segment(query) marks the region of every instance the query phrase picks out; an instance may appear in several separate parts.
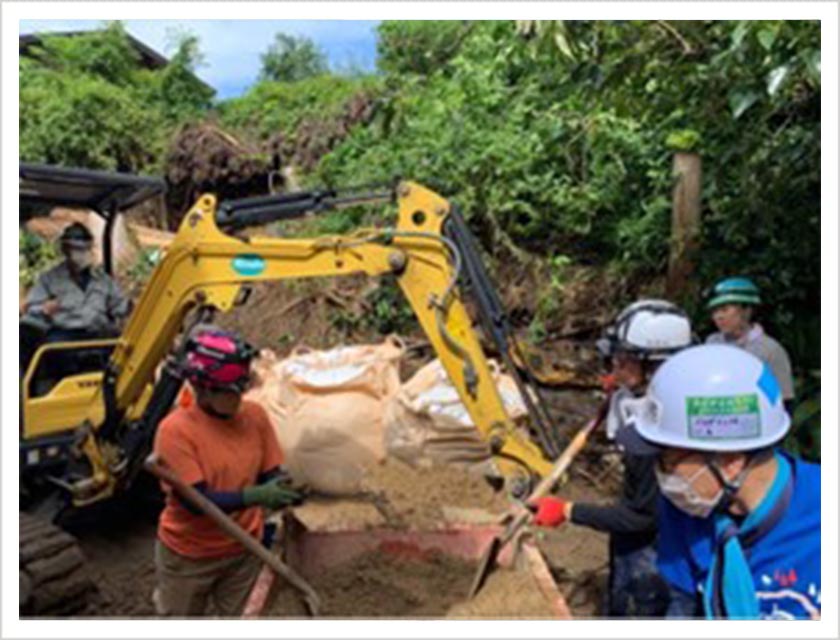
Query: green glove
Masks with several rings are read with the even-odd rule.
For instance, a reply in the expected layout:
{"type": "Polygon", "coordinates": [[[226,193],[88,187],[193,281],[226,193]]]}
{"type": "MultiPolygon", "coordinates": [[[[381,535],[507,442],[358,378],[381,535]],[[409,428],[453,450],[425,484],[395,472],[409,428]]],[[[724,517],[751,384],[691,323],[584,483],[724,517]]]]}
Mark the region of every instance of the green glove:
{"type": "Polygon", "coordinates": [[[248,487],[242,490],[243,501],[246,506],[259,505],[271,509],[278,509],[283,507],[302,503],[302,494],[277,479],[275,479],[260,485],[248,487]]]}

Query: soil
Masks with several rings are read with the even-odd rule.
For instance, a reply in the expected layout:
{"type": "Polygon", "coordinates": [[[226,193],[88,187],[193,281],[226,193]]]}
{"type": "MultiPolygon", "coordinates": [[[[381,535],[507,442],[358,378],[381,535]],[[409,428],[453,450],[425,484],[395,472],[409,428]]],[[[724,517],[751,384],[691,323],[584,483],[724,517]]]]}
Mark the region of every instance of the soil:
{"type": "Polygon", "coordinates": [[[372,500],[324,497],[316,496],[306,501],[303,505],[294,508],[294,517],[309,530],[326,531],[367,529],[386,526],[387,522],[385,517],[372,500]]]}
{"type": "Polygon", "coordinates": [[[99,591],[98,595],[78,617],[152,617],[156,616],[151,597],[155,585],[154,548],[156,533],[156,521],[146,513],[139,517],[126,513],[122,520],[111,522],[110,527],[98,526],[86,526],[84,531],[75,531],[87,559],[90,571],[99,591]]]}
{"type": "Polygon", "coordinates": [[[585,527],[568,525],[559,529],[538,531],[535,535],[538,547],[550,569],[553,577],[574,618],[585,618],[600,617],[605,599],[608,572],[607,549],[608,537],[604,534],[585,527]]]}
{"type": "MultiPolygon", "coordinates": [[[[504,617],[525,618],[556,617],[531,575],[501,569],[491,575],[481,592],[471,601],[464,601],[475,575],[476,565],[438,552],[431,552],[421,559],[368,553],[311,579],[310,583],[324,602],[320,617],[389,618],[495,618],[504,617]]],[[[266,611],[263,617],[283,617],[306,618],[306,611],[296,592],[287,586],[281,586],[273,603],[266,611]]]]}
{"type": "Polygon", "coordinates": [[[247,340],[258,348],[274,349],[280,359],[286,357],[295,346],[303,345],[320,349],[346,344],[380,342],[383,336],[371,332],[354,329],[352,322],[342,322],[341,319],[357,318],[368,311],[364,298],[366,291],[378,281],[362,276],[349,276],[342,278],[293,279],[287,282],[257,283],[252,289],[246,304],[218,317],[218,323],[225,328],[239,332],[247,340]]]}
{"type": "Polygon", "coordinates": [[[173,229],[177,227],[183,215],[203,193],[213,193],[220,200],[266,194],[269,185],[268,176],[271,166],[258,147],[236,137],[211,122],[185,125],[174,137],[167,152],[165,173],[168,187],[166,197],[168,210],[173,213],[169,221],[173,229]]]}
{"type": "MultiPolygon", "coordinates": [[[[601,615],[605,599],[608,573],[608,535],[589,528],[569,524],[557,529],[534,528],[534,538],[574,618],[592,618],[601,615]]],[[[607,503],[613,498],[601,487],[593,486],[590,481],[579,475],[585,468],[595,473],[594,467],[585,462],[574,470],[566,483],[561,486],[558,495],[575,502],[594,502],[607,503]]],[[[614,486],[618,483],[612,481],[604,484],[614,486]]]]}
{"type": "MultiPolygon", "coordinates": [[[[358,559],[329,573],[327,582],[315,581],[315,588],[328,599],[334,592],[340,599],[326,610],[333,615],[381,616],[384,611],[396,616],[426,616],[465,615],[463,607],[449,613],[449,607],[458,601],[457,593],[467,593],[475,566],[446,556],[415,566],[407,560],[392,560],[378,556],[358,559]],[[428,600],[424,594],[449,593],[442,600],[428,600]],[[363,578],[354,577],[354,572],[361,569],[363,578]],[[355,607],[349,614],[346,606],[355,607]]],[[[89,568],[100,594],[78,617],[151,617],[155,615],[151,597],[155,582],[153,557],[156,526],[154,519],[147,514],[133,514],[127,511],[119,519],[103,520],[73,529],[89,562],[89,568]]],[[[557,530],[538,530],[534,537],[575,617],[596,617],[601,609],[607,572],[607,536],[586,528],[570,525],[557,530]]],[[[419,521],[440,525],[439,514],[460,513],[453,520],[465,521],[461,514],[479,510],[475,504],[495,505],[473,487],[462,494],[459,489],[451,492],[462,505],[467,503],[466,496],[475,495],[479,501],[466,506],[435,509],[434,504],[423,501],[418,508],[407,505],[403,512],[419,521]]],[[[371,526],[381,526],[382,519],[373,513],[363,501],[357,501],[342,514],[319,510],[322,521],[341,527],[368,517],[371,526]]],[[[601,492],[573,476],[563,488],[563,495],[575,499],[605,499],[601,492]]],[[[293,592],[277,599],[271,615],[305,617],[305,611],[293,592]]],[[[506,602],[490,591],[485,596],[489,604],[471,604],[477,607],[497,608],[499,615],[517,615],[495,602],[506,602]]],[[[513,578],[498,571],[501,590],[512,589],[513,578]]],[[[516,606],[516,611],[532,611],[533,600],[524,597],[516,606]]],[[[407,481],[404,486],[407,491],[412,485],[407,481]]]]}
{"type": "MultiPolygon", "coordinates": [[[[473,564],[436,552],[431,552],[422,558],[393,556],[374,552],[364,554],[325,573],[310,578],[310,583],[323,601],[321,617],[359,617],[363,618],[416,617],[443,617],[459,594],[467,594],[476,568],[473,564]]],[[[274,604],[265,611],[265,617],[305,617],[305,611],[296,593],[288,587],[281,587],[274,604]]]]}
{"type": "Polygon", "coordinates": [[[370,467],[362,481],[363,490],[384,497],[383,515],[392,527],[437,528],[445,524],[452,513],[451,508],[463,508],[484,510],[492,514],[503,515],[510,505],[504,494],[496,492],[483,478],[466,470],[453,467],[438,466],[427,468],[415,468],[394,459],[386,459],[383,463],[370,467]]]}
{"type": "Polygon", "coordinates": [[[496,570],[488,576],[486,583],[473,599],[459,602],[450,608],[446,617],[453,618],[479,619],[484,618],[519,618],[523,619],[556,618],[557,614],[540,591],[533,577],[526,572],[505,570],[496,570]]]}

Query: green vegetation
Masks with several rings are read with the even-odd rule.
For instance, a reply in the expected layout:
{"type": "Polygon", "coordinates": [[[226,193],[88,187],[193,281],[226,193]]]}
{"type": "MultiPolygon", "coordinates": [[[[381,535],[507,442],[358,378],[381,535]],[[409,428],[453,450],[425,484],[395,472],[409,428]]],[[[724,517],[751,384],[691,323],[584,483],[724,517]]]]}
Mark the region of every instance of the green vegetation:
{"type": "Polygon", "coordinates": [[[40,273],[57,263],[60,258],[60,253],[55,243],[49,242],[21,228],[19,234],[19,285],[22,291],[32,286],[40,273]]]}
{"type": "Polygon", "coordinates": [[[800,399],[793,413],[791,431],[784,442],[786,448],[807,459],[819,461],[821,457],[821,409],[820,370],[808,372],[796,379],[797,394],[800,399]]]}
{"type": "Polygon", "coordinates": [[[120,23],[114,22],[102,30],[70,37],[44,36],[34,58],[20,58],[20,139],[22,160],[63,165],[137,172],[161,172],[166,145],[172,133],[179,124],[206,112],[211,103],[212,92],[193,76],[192,71],[200,61],[197,39],[187,35],[182,37],[170,62],[165,68],[153,71],[143,68],[136,51],[130,44],[120,23]]]}
{"type": "MultiPolygon", "coordinates": [[[[344,76],[327,70],[322,53],[310,42],[281,34],[263,57],[263,76],[244,96],[213,106],[189,73],[201,60],[195,39],[184,38],[168,69],[152,73],[140,68],[117,23],[101,33],[64,40],[46,37],[40,61],[21,61],[21,146],[23,159],[137,171],[162,166],[166,141],[179,122],[212,118],[239,138],[292,147],[279,154],[294,165],[302,183],[359,184],[389,181],[399,175],[423,182],[457,200],[492,262],[538,265],[545,277],[531,329],[535,339],[544,336],[562,294],[568,264],[631,274],[638,283],[663,275],[669,247],[673,152],[691,150],[703,158],[703,225],[696,277],[702,288],[727,275],[752,275],[767,302],[759,320],[788,348],[800,378],[820,367],[820,273],[817,267],[820,229],[820,25],[813,21],[661,21],[383,22],[379,27],[377,74],[344,76]]],[[[382,222],[354,210],[319,217],[315,231],[341,233],[361,222],[382,222]]],[[[814,397],[819,407],[819,379],[801,385],[803,403],[797,419],[812,425],[814,397]]],[[[383,292],[371,325],[400,325],[399,315],[383,292]]],[[[702,299],[695,296],[680,300],[691,312],[701,335],[711,329],[702,299]]]]}
{"type": "Polygon", "coordinates": [[[305,121],[315,118],[325,119],[338,117],[350,99],[360,93],[376,90],[380,80],[374,77],[357,78],[340,76],[320,75],[291,83],[270,81],[263,81],[256,84],[242,97],[229,100],[219,106],[219,116],[222,124],[236,131],[241,131],[249,136],[265,139],[271,136],[293,137],[297,128],[305,121]]]}
{"type": "MultiPolygon", "coordinates": [[[[355,130],[318,167],[323,180],[336,184],[385,180],[395,175],[410,176],[456,196],[493,256],[545,261],[560,253],[581,264],[612,265],[650,275],[661,274],[667,261],[670,225],[671,157],[674,149],[697,151],[704,159],[704,223],[698,280],[709,284],[726,274],[751,274],[763,289],[768,311],[761,320],[790,348],[794,361],[805,369],[819,364],[819,272],[812,264],[819,237],[820,187],[820,118],[819,25],[814,22],[626,22],[525,23],[475,22],[463,38],[446,38],[446,43],[458,42],[458,50],[436,48],[424,23],[382,23],[379,47],[387,93],[373,125],[355,130]],[[436,65],[416,66],[417,49],[410,42],[435,52],[436,65]]],[[[707,321],[701,300],[682,300],[702,323],[707,321]]]]}

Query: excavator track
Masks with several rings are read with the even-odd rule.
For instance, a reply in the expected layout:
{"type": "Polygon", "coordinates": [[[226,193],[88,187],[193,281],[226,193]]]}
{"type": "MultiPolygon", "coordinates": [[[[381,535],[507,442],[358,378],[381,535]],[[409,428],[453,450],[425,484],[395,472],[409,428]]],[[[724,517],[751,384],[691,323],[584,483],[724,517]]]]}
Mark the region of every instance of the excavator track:
{"type": "Polygon", "coordinates": [[[77,613],[84,609],[96,589],[87,571],[86,560],[74,537],[50,522],[25,513],[19,513],[19,533],[20,616],[59,616],[77,613]]]}

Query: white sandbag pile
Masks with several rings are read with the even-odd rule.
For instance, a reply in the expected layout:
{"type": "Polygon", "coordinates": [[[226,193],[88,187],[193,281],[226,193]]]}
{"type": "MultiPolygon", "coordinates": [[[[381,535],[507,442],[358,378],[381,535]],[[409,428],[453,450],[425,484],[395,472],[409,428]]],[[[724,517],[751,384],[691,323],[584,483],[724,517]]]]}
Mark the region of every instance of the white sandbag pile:
{"type": "Polygon", "coordinates": [[[339,494],[359,492],[364,466],[384,459],[385,408],[400,389],[398,366],[405,347],[397,338],[388,338],[382,344],[341,347],[326,351],[298,348],[286,359],[278,361],[272,352],[264,351],[254,368],[258,384],[247,396],[264,406],[271,417],[279,442],[284,450],[288,469],[295,479],[321,492],[339,494]]]}
{"type": "MultiPolygon", "coordinates": [[[[398,394],[387,404],[385,418],[385,446],[387,453],[413,465],[453,464],[474,468],[479,473],[494,473],[488,445],[477,429],[439,360],[434,360],[422,368],[402,386],[398,394]]],[[[498,363],[490,361],[490,369],[508,415],[515,421],[522,421],[527,415],[527,409],[513,379],[509,376],[501,373],[498,363]]]]}

